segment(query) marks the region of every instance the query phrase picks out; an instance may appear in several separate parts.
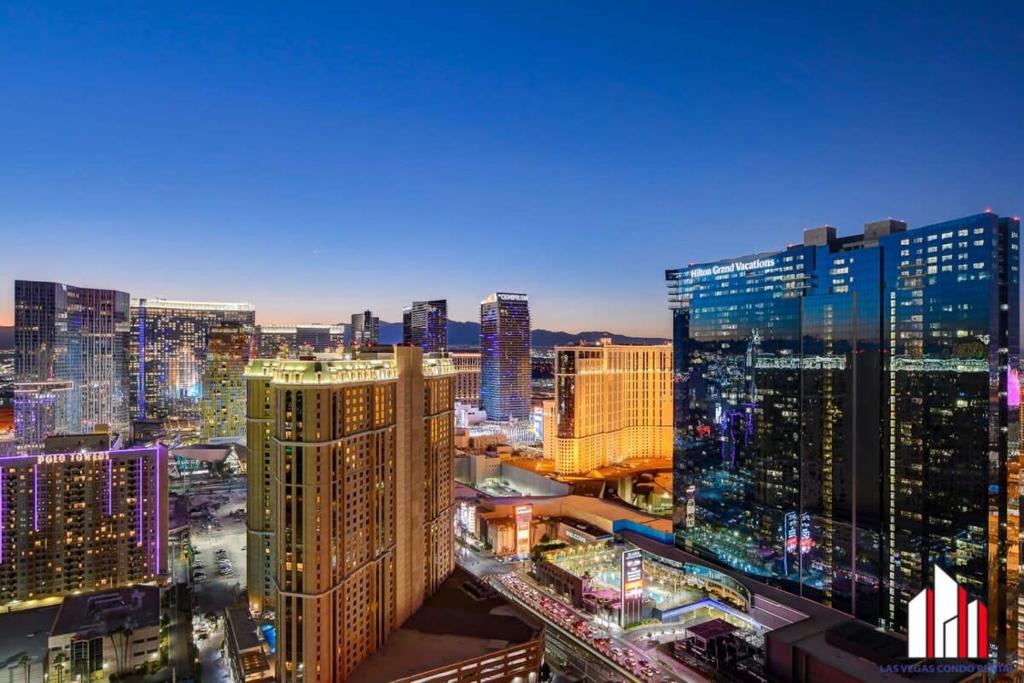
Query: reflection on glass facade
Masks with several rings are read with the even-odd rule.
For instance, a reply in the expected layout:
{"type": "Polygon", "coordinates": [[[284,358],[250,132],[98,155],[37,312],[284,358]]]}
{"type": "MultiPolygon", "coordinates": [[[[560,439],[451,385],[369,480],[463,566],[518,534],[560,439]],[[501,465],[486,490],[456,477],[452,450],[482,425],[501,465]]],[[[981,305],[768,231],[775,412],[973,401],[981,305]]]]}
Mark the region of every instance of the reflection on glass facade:
{"type": "Polygon", "coordinates": [[[426,352],[444,352],[447,348],[447,300],[414,301],[412,306],[403,310],[403,342],[412,344],[421,348],[426,352]]]}
{"type": "Polygon", "coordinates": [[[132,391],[133,419],[173,419],[196,424],[200,419],[200,403],[210,328],[237,325],[255,325],[255,312],[251,304],[172,301],[160,299],[140,299],[132,301],[130,362],[133,376],[132,391]]]}
{"type": "Polygon", "coordinates": [[[202,414],[202,431],[202,439],[244,437],[246,424],[246,382],[244,378],[244,370],[253,353],[254,330],[247,326],[215,327],[210,329],[206,363],[203,379],[202,414]]]}
{"type": "Polygon", "coordinates": [[[127,390],[129,385],[127,361],[129,294],[113,290],[91,289],[50,282],[15,281],[15,369],[18,400],[16,423],[21,425],[23,445],[30,448],[42,445],[36,438],[47,434],[88,432],[103,424],[119,432],[128,426],[127,390]]]}
{"type": "Polygon", "coordinates": [[[898,630],[905,629],[907,601],[931,580],[931,566],[937,564],[988,605],[990,639],[1004,656],[1015,656],[1019,554],[1018,495],[1019,387],[1018,380],[1019,221],[988,213],[908,231],[904,223],[890,220],[866,225],[864,234],[838,238],[834,228],[808,229],[803,243],[781,251],[666,271],[674,333],[675,401],[674,525],[677,545],[879,625],[898,630]]]}
{"type": "Polygon", "coordinates": [[[256,328],[257,358],[297,358],[301,355],[316,353],[332,353],[340,350],[344,345],[345,325],[332,325],[311,323],[299,325],[263,325],[256,328]]]}
{"type": "Polygon", "coordinates": [[[490,420],[529,420],[531,408],[531,332],[528,299],[526,294],[506,293],[493,293],[482,301],[480,322],[481,378],[480,393],[482,406],[490,420]]]}
{"type": "Polygon", "coordinates": [[[378,317],[373,315],[369,309],[361,313],[351,315],[351,346],[358,348],[369,348],[375,346],[379,343],[379,331],[380,325],[378,317]]]}

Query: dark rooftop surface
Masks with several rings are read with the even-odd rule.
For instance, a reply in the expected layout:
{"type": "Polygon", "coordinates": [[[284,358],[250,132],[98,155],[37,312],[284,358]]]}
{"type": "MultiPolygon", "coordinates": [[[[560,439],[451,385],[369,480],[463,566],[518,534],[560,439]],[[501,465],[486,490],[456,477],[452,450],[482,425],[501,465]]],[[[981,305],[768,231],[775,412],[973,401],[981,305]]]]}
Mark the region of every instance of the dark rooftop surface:
{"type": "Polygon", "coordinates": [[[552,517],[552,521],[559,521],[564,523],[568,526],[576,529],[589,535],[597,537],[611,537],[612,534],[597,526],[586,521],[577,518],[565,516],[552,517]]]}
{"type": "Polygon", "coordinates": [[[716,618],[688,628],[689,632],[705,640],[709,640],[726,635],[738,630],[738,628],[722,619],[716,618]]]}
{"type": "Polygon", "coordinates": [[[51,636],[73,633],[85,633],[96,636],[104,635],[124,626],[136,629],[160,624],[160,599],[159,588],[154,586],[135,586],[68,597],[64,599],[50,632],[51,636]]]}
{"type": "Polygon", "coordinates": [[[349,683],[374,683],[398,679],[504,649],[539,637],[542,627],[511,606],[505,599],[491,591],[482,592],[483,599],[477,599],[464,589],[464,585],[475,581],[474,577],[457,567],[436,593],[427,600],[385,643],[383,648],[363,662],[348,679],[349,683]]]}
{"type": "MultiPolygon", "coordinates": [[[[58,605],[0,613],[0,672],[9,666],[15,666],[23,654],[33,661],[40,661],[45,658],[48,647],[48,636],[59,609],[58,605]]],[[[7,679],[5,674],[1,679],[7,679]]]]}
{"type": "Polygon", "coordinates": [[[226,619],[230,622],[231,631],[233,635],[236,648],[240,652],[261,647],[261,642],[257,634],[257,625],[250,615],[247,604],[242,603],[225,608],[226,619]]]}

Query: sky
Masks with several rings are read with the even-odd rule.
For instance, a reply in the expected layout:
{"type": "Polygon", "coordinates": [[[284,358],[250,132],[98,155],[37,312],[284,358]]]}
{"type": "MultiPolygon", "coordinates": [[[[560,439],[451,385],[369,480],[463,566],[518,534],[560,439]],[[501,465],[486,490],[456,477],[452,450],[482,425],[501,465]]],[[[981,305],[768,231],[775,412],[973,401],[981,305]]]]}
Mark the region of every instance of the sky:
{"type": "Polygon", "coordinates": [[[800,241],[803,228],[830,223],[849,235],[866,222],[891,216],[922,225],[991,209],[1006,216],[1024,212],[1021,160],[1024,149],[1024,3],[773,3],[755,11],[739,2],[341,3],[15,3],[0,2],[0,325],[13,321],[13,280],[34,279],[125,290],[136,296],[253,302],[260,322],[347,321],[351,313],[370,307],[385,320],[399,321],[402,306],[415,299],[448,298],[451,319],[477,319],[480,299],[495,290],[529,293],[534,327],[669,336],[671,326],[664,285],[665,268],[770,250],[800,241]]]}

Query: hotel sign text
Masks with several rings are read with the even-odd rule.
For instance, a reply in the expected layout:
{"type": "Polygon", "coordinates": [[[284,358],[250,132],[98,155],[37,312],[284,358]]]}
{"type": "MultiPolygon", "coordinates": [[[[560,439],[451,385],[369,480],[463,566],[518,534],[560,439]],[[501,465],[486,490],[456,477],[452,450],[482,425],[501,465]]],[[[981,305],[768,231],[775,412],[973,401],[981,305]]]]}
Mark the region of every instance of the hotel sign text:
{"type": "Polygon", "coordinates": [[[709,267],[691,268],[688,274],[692,278],[696,278],[714,275],[725,274],[772,267],[776,264],[774,259],[756,259],[749,261],[734,261],[709,267]]]}

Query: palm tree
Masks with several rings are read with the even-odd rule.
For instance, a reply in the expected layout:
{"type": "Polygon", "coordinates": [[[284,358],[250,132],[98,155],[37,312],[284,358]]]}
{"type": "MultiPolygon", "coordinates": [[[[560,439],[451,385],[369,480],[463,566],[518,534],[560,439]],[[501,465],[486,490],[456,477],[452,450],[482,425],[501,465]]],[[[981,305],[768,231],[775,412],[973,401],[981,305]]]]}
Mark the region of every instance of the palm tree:
{"type": "Polygon", "coordinates": [[[131,636],[133,635],[133,630],[129,624],[120,629],[123,635],[122,650],[122,655],[124,660],[123,664],[125,668],[128,668],[131,662],[129,655],[130,655],[130,650],[129,648],[131,636]]]}
{"type": "Polygon", "coordinates": [[[30,660],[27,654],[22,654],[19,660],[19,664],[21,664],[24,669],[24,680],[28,683],[31,679],[30,680],[31,667],[30,660]]]}
{"type": "Polygon", "coordinates": [[[122,627],[108,631],[108,637],[110,640],[112,649],[114,653],[115,665],[114,675],[116,676],[120,674],[122,669],[121,661],[121,657],[118,650],[115,635],[121,631],[122,627]]]}
{"type": "Polygon", "coordinates": [[[63,683],[65,662],[67,658],[64,650],[62,648],[54,657],[53,661],[54,663],[56,683],[63,683]]]}

